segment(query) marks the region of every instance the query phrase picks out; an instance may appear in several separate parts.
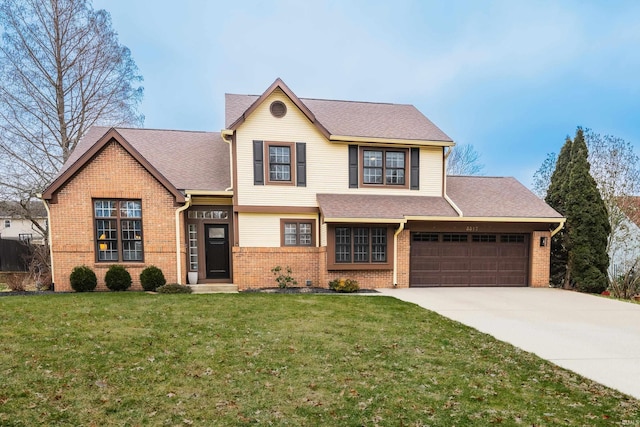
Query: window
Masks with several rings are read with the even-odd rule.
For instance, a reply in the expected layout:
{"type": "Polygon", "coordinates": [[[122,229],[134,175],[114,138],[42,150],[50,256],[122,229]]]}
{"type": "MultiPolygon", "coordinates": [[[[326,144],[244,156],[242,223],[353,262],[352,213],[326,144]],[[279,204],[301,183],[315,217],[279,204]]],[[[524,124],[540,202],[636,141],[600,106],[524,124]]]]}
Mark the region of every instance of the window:
{"type": "Polygon", "coordinates": [[[315,221],[282,219],[281,222],[281,246],[308,246],[310,247],[315,246],[315,221]]]}
{"type": "Polygon", "coordinates": [[[525,235],[517,235],[513,234],[511,235],[501,235],[501,240],[500,238],[501,243],[524,243],[525,239],[525,235]]]}
{"type": "Polygon", "coordinates": [[[270,182],[285,182],[289,183],[292,182],[291,166],[292,162],[291,153],[291,145],[268,145],[268,176],[270,182]]]}
{"type": "Polygon", "coordinates": [[[198,271],[198,247],[197,224],[188,224],[188,232],[189,254],[189,263],[191,271],[198,271]]]}
{"type": "Polygon", "coordinates": [[[334,253],[330,255],[330,261],[333,257],[333,262],[328,263],[333,269],[352,268],[358,268],[369,269],[374,265],[381,265],[388,267],[391,257],[388,246],[389,236],[389,227],[349,226],[336,226],[330,236],[333,240],[329,247],[334,253]]]}
{"type": "Polygon", "coordinates": [[[102,262],[127,261],[143,261],[142,219],[141,200],[94,200],[94,212],[96,232],[97,261],[102,262]]]}
{"type": "Polygon", "coordinates": [[[495,235],[472,235],[472,242],[481,243],[495,243],[497,240],[497,236],[495,235]]]}
{"type": "Polygon", "coordinates": [[[306,187],[307,166],[306,163],[306,142],[267,142],[259,140],[253,140],[253,171],[254,185],[276,184],[277,185],[293,185],[301,187],[306,187]]]}
{"type": "Polygon", "coordinates": [[[11,220],[4,220],[4,228],[10,228],[11,226],[11,220]]]}
{"type": "Polygon", "coordinates": [[[407,186],[406,173],[406,162],[407,150],[369,149],[362,149],[362,181],[364,185],[376,185],[403,186],[407,186]]]}

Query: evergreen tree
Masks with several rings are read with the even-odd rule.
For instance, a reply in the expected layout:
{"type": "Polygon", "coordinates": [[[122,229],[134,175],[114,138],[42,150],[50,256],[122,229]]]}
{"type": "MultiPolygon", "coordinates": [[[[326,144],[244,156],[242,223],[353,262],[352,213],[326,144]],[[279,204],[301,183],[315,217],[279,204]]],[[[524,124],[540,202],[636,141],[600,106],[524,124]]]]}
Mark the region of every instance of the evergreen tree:
{"type": "MultiPolygon", "coordinates": [[[[545,200],[548,204],[565,217],[566,215],[567,183],[569,179],[569,166],[571,159],[571,153],[572,141],[568,136],[566,141],[560,152],[551,178],[550,183],[545,200]]],[[[565,227],[552,237],[551,246],[551,282],[554,286],[561,287],[568,287],[567,268],[568,259],[567,238],[567,231],[568,223],[565,227]]]]}
{"type": "Polygon", "coordinates": [[[579,127],[571,146],[570,161],[568,169],[568,178],[566,182],[564,215],[567,219],[567,226],[565,243],[568,250],[567,275],[567,281],[573,287],[583,292],[601,293],[608,287],[607,271],[609,260],[607,252],[607,243],[611,229],[606,208],[594,179],[590,174],[590,165],[588,161],[588,150],[584,140],[583,130],[579,127]]]}

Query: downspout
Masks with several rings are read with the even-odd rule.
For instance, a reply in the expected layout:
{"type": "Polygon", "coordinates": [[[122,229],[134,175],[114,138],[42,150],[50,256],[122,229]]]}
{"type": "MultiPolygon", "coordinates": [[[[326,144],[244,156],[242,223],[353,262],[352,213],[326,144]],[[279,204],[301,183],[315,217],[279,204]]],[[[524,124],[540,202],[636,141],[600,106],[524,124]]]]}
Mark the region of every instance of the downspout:
{"type": "Polygon", "coordinates": [[[177,283],[182,285],[181,253],[180,255],[180,214],[191,206],[191,195],[187,194],[184,205],[176,210],[175,219],[176,241],[176,250],[177,272],[177,283]]]}
{"type": "Polygon", "coordinates": [[[449,148],[447,152],[445,153],[444,158],[445,162],[444,163],[445,170],[443,174],[444,178],[443,181],[443,196],[444,198],[454,210],[455,210],[459,217],[464,217],[463,213],[455,203],[450,199],[446,193],[446,161],[452,151],[452,147],[447,147],[449,148]]]}
{"type": "Polygon", "coordinates": [[[51,230],[51,217],[50,208],[47,202],[43,198],[41,193],[35,195],[43,202],[47,215],[47,241],[49,248],[50,265],[51,279],[52,290],[55,290],[55,282],[54,263],[53,258],[52,243],[51,239],[52,235],[51,230]]]}
{"type": "Polygon", "coordinates": [[[225,189],[224,191],[231,191],[233,188],[233,176],[234,172],[233,167],[233,153],[231,145],[232,141],[232,140],[226,138],[232,135],[229,130],[223,130],[220,135],[224,142],[225,142],[230,145],[229,146],[229,156],[230,176],[230,180],[231,186],[225,189]]]}
{"type": "Polygon", "coordinates": [[[553,237],[555,235],[563,228],[566,221],[566,219],[563,219],[559,224],[557,228],[554,229],[551,233],[551,237],[553,237]]]}
{"type": "Polygon", "coordinates": [[[396,288],[397,286],[398,254],[398,237],[400,233],[404,230],[405,224],[406,221],[400,223],[398,228],[394,234],[394,250],[393,273],[393,287],[396,288]]]}

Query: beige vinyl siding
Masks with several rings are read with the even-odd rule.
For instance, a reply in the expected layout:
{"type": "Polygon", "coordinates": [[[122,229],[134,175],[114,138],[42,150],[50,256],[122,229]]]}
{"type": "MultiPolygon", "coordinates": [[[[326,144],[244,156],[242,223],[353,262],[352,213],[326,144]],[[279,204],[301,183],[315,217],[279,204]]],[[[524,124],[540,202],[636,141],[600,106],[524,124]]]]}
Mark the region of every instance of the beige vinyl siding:
{"type": "MultiPolygon", "coordinates": [[[[315,194],[319,193],[382,194],[440,196],[442,187],[442,147],[422,147],[420,155],[420,192],[407,189],[371,188],[350,189],[348,179],[348,143],[330,143],[281,90],[277,89],[237,128],[237,196],[239,205],[279,206],[317,206],[315,194]],[[306,187],[297,187],[293,185],[264,185],[254,186],[253,181],[253,139],[268,142],[306,142],[306,155],[307,177],[306,187]],[[281,118],[274,118],[269,111],[270,104],[276,100],[282,101],[287,106],[287,114],[281,118]]],[[[265,180],[268,173],[265,169],[265,180]]],[[[295,170],[294,163],[291,170],[295,170]]]]}
{"type": "Polygon", "coordinates": [[[239,239],[239,247],[281,247],[280,222],[281,219],[307,219],[315,222],[317,231],[317,215],[285,214],[267,214],[245,213],[238,213],[239,239]]]}

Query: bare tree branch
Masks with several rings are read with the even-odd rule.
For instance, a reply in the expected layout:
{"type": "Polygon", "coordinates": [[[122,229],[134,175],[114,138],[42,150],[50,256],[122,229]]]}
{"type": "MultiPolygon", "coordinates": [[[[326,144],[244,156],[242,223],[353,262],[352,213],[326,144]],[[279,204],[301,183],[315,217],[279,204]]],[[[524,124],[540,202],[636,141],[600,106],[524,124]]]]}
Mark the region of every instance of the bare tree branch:
{"type": "Polygon", "coordinates": [[[144,117],[136,110],[142,98],[141,77],[128,49],[119,44],[117,35],[112,27],[109,13],[103,10],[94,10],[89,0],[0,0],[0,27],[3,31],[0,47],[0,199],[19,201],[25,217],[29,219],[29,201],[52,181],[88,128],[96,124],[115,126],[137,126],[142,124],[144,117]]]}
{"type": "Polygon", "coordinates": [[[464,144],[453,147],[452,151],[447,160],[447,175],[483,175],[484,164],[479,161],[481,157],[471,144],[464,144]]]}

